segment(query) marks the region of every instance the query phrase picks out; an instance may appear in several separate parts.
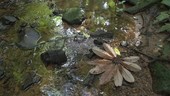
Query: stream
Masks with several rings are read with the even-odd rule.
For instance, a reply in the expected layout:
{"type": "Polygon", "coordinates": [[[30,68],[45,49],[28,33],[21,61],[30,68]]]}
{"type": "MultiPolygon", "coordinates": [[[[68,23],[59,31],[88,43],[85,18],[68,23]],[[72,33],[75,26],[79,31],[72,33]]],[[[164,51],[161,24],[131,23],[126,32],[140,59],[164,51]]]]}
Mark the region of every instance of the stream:
{"type": "Polygon", "coordinates": [[[89,81],[85,79],[89,79],[89,75],[88,71],[93,67],[89,65],[85,62],[90,60],[94,54],[91,52],[91,48],[95,46],[101,46],[102,43],[107,42],[115,42],[111,45],[118,46],[135,45],[137,46],[139,42],[138,41],[139,36],[138,29],[141,26],[142,20],[140,21],[141,17],[136,17],[122,12],[123,4],[114,2],[111,0],[0,0],[0,87],[0,96],[112,96],[112,94],[117,94],[115,88],[111,85],[106,85],[101,88],[101,87],[97,85],[97,79],[92,78],[93,80],[89,81]]]}

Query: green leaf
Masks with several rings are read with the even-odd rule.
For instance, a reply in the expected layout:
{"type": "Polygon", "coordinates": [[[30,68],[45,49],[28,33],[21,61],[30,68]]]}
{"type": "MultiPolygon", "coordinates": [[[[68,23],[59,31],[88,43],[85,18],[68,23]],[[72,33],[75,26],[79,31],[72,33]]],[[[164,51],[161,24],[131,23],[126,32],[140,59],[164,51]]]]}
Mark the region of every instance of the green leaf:
{"type": "Polygon", "coordinates": [[[166,23],[166,24],[162,26],[159,30],[159,32],[163,32],[166,31],[170,32],[170,23],[166,23]]]}
{"type": "Polygon", "coordinates": [[[162,2],[161,3],[166,5],[170,7],[170,0],[162,0],[162,2]]]}
{"type": "Polygon", "coordinates": [[[108,4],[110,8],[111,8],[115,9],[115,5],[116,5],[114,1],[113,0],[109,0],[108,4]]]}
{"type": "Polygon", "coordinates": [[[164,20],[168,19],[170,16],[168,11],[163,11],[165,12],[162,12],[157,16],[155,21],[153,22],[155,23],[162,22],[164,20]]]}
{"type": "Polygon", "coordinates": [[[162,58],[166,59],[170,59],[170,43],[166,43],[163,47],[162,54],[163,52],[162,57],[162,58]]]}

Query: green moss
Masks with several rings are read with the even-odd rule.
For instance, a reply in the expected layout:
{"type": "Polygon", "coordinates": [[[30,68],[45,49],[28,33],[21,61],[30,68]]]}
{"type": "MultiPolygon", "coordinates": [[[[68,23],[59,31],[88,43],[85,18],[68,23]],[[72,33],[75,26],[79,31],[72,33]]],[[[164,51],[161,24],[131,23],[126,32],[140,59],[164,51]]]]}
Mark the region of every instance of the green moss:
{"type": "Polygon", "coordinates": [[[52,27],[53,26],[53,22],[51,20],[50,15],[52,14],[52,10],[50,10],[46,3],[42,2],[38,2],[40,3],[30,3],[25,5],[23,9],[16,11],[16,15],[19,16],[20,22],[25,22],[29,24],[37,23],[39,25],[39,29],[43,29],[52,27]]]}
{"type": "Polygon", "coordinates": [[[170,43],[166,43],[163,47],[162,54],[163,52],[162,58],[167,59],[167,60],[170,59],[170,49],[169,51],[170,47],[170,43]]]}

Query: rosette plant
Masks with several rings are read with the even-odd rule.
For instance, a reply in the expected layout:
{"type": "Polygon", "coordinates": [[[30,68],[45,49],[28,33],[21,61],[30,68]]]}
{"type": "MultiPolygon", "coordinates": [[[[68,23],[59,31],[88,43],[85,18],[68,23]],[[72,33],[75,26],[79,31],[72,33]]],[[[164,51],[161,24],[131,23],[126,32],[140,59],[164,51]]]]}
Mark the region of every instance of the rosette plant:
{"type": "Polygon", "coordinates": [[[134,82],[135,80],[133,76],[130,71],[135,71],[133,72],[140,71],[141,69],[141,67],[134,62],[136,62],[140,59],[139,58],[138,56],[131,56],[122,58],[119,56],[117,56],[121,54],[117,48],[112,48],[109,44],[105,43],[103,43],[104,50],[103,50],[98,47],[93,47],[92,50],[96,55],[100,57],[101,58],[90,61],[86,62],[91,65],[92,65],[96,66],[90,70],[89,73],[92,74],[101,74],[101,76],[99,80],[99,84],[102,85],[107,83],[112,80],[114,80],[115,87],[116,86],[121,86],[122,84],[123,79],[127,81],[128,82],[134,82]]]}

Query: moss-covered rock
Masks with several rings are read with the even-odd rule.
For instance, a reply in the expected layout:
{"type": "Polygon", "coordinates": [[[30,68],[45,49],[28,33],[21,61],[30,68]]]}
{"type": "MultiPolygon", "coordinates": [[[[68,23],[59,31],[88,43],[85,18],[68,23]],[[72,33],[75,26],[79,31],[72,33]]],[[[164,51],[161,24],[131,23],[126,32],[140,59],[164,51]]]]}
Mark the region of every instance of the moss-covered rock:
{"type": "Polygon", "coordinates": [[[151,73],[153,81],[153,90],[158,93],[168,95],[170,95],[170,68],[165,66],[163,62],[155,62],[154,64],[150,64],[150,67],[149,65],[151,73]]]}
{"type": "Polygon", "coordinates": [[[68,23],[71,24],[81,24],[84,18],[84,12],[79,8],[71,8],[67,10],[63,15],[62,19],[68,23]]]}

